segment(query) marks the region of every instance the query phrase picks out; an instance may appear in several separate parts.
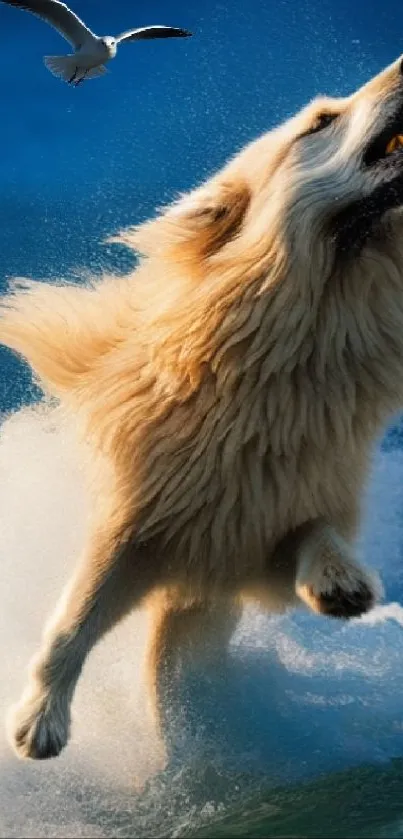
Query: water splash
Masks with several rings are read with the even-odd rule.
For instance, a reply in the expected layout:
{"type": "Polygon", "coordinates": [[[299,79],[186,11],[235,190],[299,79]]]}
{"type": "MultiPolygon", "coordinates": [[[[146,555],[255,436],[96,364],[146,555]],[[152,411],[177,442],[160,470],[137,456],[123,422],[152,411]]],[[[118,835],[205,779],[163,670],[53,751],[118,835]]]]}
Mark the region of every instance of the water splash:
{"type": "MultiPolygon", "coordinates": [[[[378,764],[403,755],[403,727],[401,723],[401,696],[403,679],[402,608],[397,602],[387,602],[365,619],[345,625],[304,614],[272,618],[249,610],[235,635],[224,667],[186,673],[176,691],[175,746],[167,772],[154,775],[161,762],[158,742],[148,713],[141,675],[147,620],[143,613],[134,614],[119,626],[91,653],[79,685],[74,705],[73,738],[62,757],[42,764],[17,762],[0,728],[0,836],[186,836],[262,785],[300,783],[321,773],[369,762],[378,764]]],[[[3,670],[0,686],[0,715],[19,697],[28,660],[38,644],[44,620],[54,606],[83,542],[88,508],[78,450],[72,432],[59,413],[38,409],[25,409],[3,423],[0,438],[0,646],[3,670]]],[[[401,592],[402,492],[403,452],[379,452],[367,500],[361,548],[381,569],[388,593],[396,600],[401,592]]]]}

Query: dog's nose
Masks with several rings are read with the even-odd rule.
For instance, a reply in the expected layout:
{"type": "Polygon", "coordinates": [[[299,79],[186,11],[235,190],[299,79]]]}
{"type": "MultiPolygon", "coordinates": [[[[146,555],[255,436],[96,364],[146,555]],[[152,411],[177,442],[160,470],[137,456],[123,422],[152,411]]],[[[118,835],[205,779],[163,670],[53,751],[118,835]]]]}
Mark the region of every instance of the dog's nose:
{"type": "Polygon", "coordinates": [[[400,72],[403,76],[403,56],[400,60],[400,66],[399,64],[400,72]]]}

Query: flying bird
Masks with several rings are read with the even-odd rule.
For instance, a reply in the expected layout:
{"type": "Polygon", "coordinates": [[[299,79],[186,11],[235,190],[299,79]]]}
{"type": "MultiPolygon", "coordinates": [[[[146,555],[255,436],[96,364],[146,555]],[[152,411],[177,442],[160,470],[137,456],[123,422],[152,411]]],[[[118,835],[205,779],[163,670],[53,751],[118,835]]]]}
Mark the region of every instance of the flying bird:
{"type": "Polygon", "coordinates": [[[184,29],[167,26],[155,25],[134,29],[126,31],[115,37],[111,36],[98,36],[90,30],[78,16],[64,3],[59,0],[0,0],[8,5],[31,12],[51,25],[74,47],[74,54],[63,56],[44,56],[44,62],[49,71],[57,77],[73,85],[77,86],[86,79],[96,78],[107,73],[105,65],[109,60],[115,57],[119,45],[135,40],[177,37],[190,37],[192,33],[184,29]]]}

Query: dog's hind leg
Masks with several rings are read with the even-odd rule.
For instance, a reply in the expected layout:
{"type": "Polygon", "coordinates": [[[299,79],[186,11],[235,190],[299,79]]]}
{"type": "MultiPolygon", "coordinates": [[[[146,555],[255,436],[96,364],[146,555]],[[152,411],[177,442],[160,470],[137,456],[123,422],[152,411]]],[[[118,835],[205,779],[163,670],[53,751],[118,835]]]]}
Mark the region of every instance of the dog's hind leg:
{"type": "Polygon", "coordinates": [[[68,741],[70,725],[70,706],[76,684],[88,653],[98,640],[132,609],[139,605],[152,586],[150,563],[142,563],[141,558],[129,543],[121,543],[102,530],[95,534],[72,581],[64,593],[54,616],[44,634],[43,643],[38,655],[33,659],[29,684],[18,705],[12,709],[8,723],[10,740],[18,756],[41,759],[57,756],[68,741]]]}
{"type": "Polygon", "coordinates": [[[210,660],[225,653],[242,613],[242,608],[238,602],[226,599],[217,603],[209,603],[197,601],[182,602],[171,595],[168,590],[159,590],[152,595],[148,604],[151,623],[146,661],[146,675],[151,709],[153,713],[162,745],[165,746],[168,712],[174,700],[174,680],[176,668],[186,661],[196,662],[210,660]]]}

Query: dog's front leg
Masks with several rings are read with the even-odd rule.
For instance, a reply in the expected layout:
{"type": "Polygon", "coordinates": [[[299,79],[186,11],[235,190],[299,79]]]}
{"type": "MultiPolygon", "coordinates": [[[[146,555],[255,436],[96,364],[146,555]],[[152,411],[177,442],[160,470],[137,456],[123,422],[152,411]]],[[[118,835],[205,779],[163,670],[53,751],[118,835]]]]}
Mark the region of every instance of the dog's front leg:
{"type": "Polygon", "coordinates": [[[333,617],[346,619],[358,616],[370,610],[382,593],[382,587],[376,575],[358,563],[353,554],[351,547],[332,525],[318,519],[302,527],[296,550],[296,593],[312,610],[333,617]]]}
{"type": "Polygon", "coordinates": [[[74,691],[87,654],[99,639],[133,608],[137,605],[150,589],[150,564],[142,566],[130,545],[117,546],[102,534],[96,534],[75,576],[62,597],[53,619],[45,632],[41,649],[32,662],[30,680],[20,702],[11,712],[8,723],[10,741],[19,756],[37,759],[49,758],[58,755],[68,741],[70,725],[70,707],[74,691]]]}

